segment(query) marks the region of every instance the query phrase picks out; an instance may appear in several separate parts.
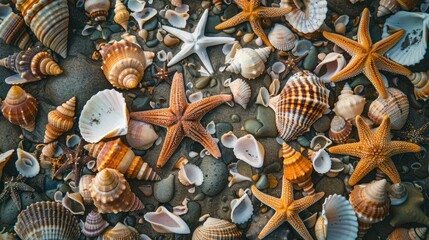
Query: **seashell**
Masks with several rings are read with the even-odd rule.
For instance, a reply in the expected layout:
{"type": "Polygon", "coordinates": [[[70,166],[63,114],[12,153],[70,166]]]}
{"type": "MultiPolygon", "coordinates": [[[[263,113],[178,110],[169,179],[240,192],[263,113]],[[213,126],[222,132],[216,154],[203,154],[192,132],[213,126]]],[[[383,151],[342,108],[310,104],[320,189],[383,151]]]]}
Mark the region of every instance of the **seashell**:
{"type": "Polygon", "coordinates": [[[85,175],[81,176],[78,187],[78,190],[82,197],[84,202],[86,205],[90,205],[93,204],[93,200],[89,189],[93,179],[96,176],[94,175],[85,175]]]}
{"type": "Polygon", "coordinates": [[[248,194],[246,193],[251,189],[246,189],[241,197],[237,199],[233,199],[230,203],[231,207],[231,219],[233,223],[240,224],[247,222],[251,217],[253,214],[253,206],[248,194]]]}
{"type": "Polygon", "coordinates": [[[241,163],[245,164],[250,167],[247,163],[243,163],[245,162],[239,160],[238,162],[232,163],[228,165],[230,177],[228,187],[230,187],[236,183],[242,182],[245,181],[249,181],[253,182],[252,178],[249,177],[244,175],[239,172],[239,167],[241,163]]]}
{"type": "Polygon", "coordinates": [[[185,28],[186,26],[186,22],[189,18],[190,16],[187,12],[181,12],[174,10],[168,9],[170,10],[165,11],[164,19],[165,18],[169,22],[171,26],[178,28],[185,28]]]}
{"type": "Polygon", "coordinates": [[[190,94],[188,98],[190,103],[192,103],[202,100],[203,98],[204,97],[202,92],[200,91],[190,94]]]}
{"type": "Polygon", "coordinates": [[[71,240],[78,239],[80,235],[80,230],[79,225],[75,217],[65,208],[60,203],[43,201],[41,202],[33,203],[18,215],[17,222],[14,227],[15,231],[20,238],[24,240],[37,239],[58,239],[71,240]]]}
{"type": "Polygon", "coordinates": [[[231,130],[229,132],[222,135],[221,137],[221,141],[222,145],[226,147],[227,148],[234,148],[236,144],[238,139],[231,130]]]}
{"type": "Polygon", "coordinates": [[[233,149],[234,155],[235,155],[237,159],[241,160],[252,166],[256,168],[258,168],[262,167],[264,160],[265,150],[262,144],[255,139],[252,134],[247,134],[237,140],[235,145],[233,149]]]}
{"type": "Polygon", "coordinates": [[[324,149],[320,149],[312,154],[311,158],[312,164],[313,162],[313,167],[315,171],[321,174],[324,174],[328,172],[331,168],[332,163],[329,155],[324,149]]]}
{"type": "Polygon", "coordinates": [[[347,15],[341,15],[335,20],[334,24],[335,32],[339,33],[340,34],[344,35],[346,31],[346,27],[349,22],[349,16],[347,15]]]}
{"type": "Polygon", "coordinates": [[[193,164],[187,163],[189,164],[186,164],[182,165],[179,171],[178,176],[179,181],[185,186],[192,186],[190,185],[200,186],[203,182],[204,176],[203,178],[203,173],[199,167],[193,164]]]}
{"type": "Polygon", "coordinates": [[[233,49],[229,56],[230,59],[226,58],[227,59],[225,63],[227,66],[225,70],[231,72],[238,74],[240,73],[244,78],[250,79],[254,79],[261,75],[265,70],[265,64],[271,52],[271,48],[267,47],[255,49],[249,48],[242,48],[238,46],[233,49]]]}
{"type": "Polygon", "coordinates": [[[100,213],[113,213],[133,211],[139,210],[144,208],[143,204],[133,192],[132,193],[128,183],[125,179],[122,173],[114,169],[106,168],[97,173],[91,184],[89,189],[95,205],[100,213]]]}
{"type": "Polygon", "coordinates": [[[365,103],[366,99],[359,95],[354,94],[353,90],[350,87],[348,83],[346,83],[341,91],[341,93],[338,97],[338,101],[335,103],[333,111],[339,116],[344,118],[346,120],[350,120],[355,118],[356,116],[361,114],[364,108],[365,103]]]}
{"type": "Polygon", "coordinates": [[[400,10],[399,5],[396,0],[380,0],[379,6],[377,10],[377,17],[381,17],[392,13],[395,13],[400,10]]]}
{"type": "MultiPolygon", "coordinates": [[[[281,62],[276,62],[271,66],[270,70],[271,69],[270,73],[269,73],[272,79],[274,79],[272,83],[271,82],[269,89],[270,87],[270,95],[273,95],[271,91],[271,87],[272,85],[275,81],[276,80],[279,82],[277,91],[281,90],[280,89],[280,83],[278,79],[280,78],[280,73],[283,73],[286,69],[286,65],[281,62]]],[[[276,95],[275,93],[274,95],[276,95]]]]}
{"type": "Polygon", "coordinates": [[[280,24],[275,24],[273,28],[271,30],[268,35],[268,38],[273,47],[279,50],[285,51],[289,51],[294,48],[297,38],[291,30],[285,26],[280,24]]]}
{"type": "Polygon", "coordinates": [[[129,0],[127,4],[128,8],[133,12],[140,12],[145,8],[146,2],[145,0],[129,0]]]}
{"type": "Polygon", "coordinates": [[[25,92],[21,87],[17,86],[12,86],[9,91],[5,99],[1,103],[3,116],[7,119],[13,124],[18,125],[28,131],[32,132],[35,127],[35,121],[38,109],[37,103],[35,98],[30,94],[25,92]]]}
{"type": "Polygon", "coordinates": [[[103,240],[138,240],[140,239],[140,235],[136,229],[132,227],[128,226],[125,225],[120,222],[118,222],[114,227],[106,231],[103,235],[103,240]]]}
{"type": "Polygon", "coordinates": [[[144,215],[144,219],[151,224],[152,227],[156,232],[163,233],[189,234],[190,230],[186,222],[166,209],[164,206],[160,206],[155,212],[149,212],[144,215]]]}
{"type": "Polygon", "coordinates": [[[29,33],[29,29],[26,26],[23,18],[20,16],[12,12],[1,22],[0,27],[0,39],[4,40],[6,44],[11,45],[17,46],[21,49],[27,49],[33,45],[33,42],[29,33]]]}
{"type": "Polygon", "coordinates": [[[88,17],[92,18],[93,20],[97,22],[101,21],[105,21],[109,13],[110,7],[110,0],[85,0],[84,8],[87,13],[88,13],[88,17]]]}
{"type": "Polygon", "coordinates": [[[114,21],[120,25],[121,25],[123,29],[128,30],[128,23],[130,18],[130,14],[125,6],[122,2],[121,0],[116,0],[114,12],[115,12],[114,21]]]}
{"type": "Polygon", "coordinates": [[[137,22],[139,26],[139,29],[142,30],[144,24],[157,15],[157,10],[153,8],[145,8],[140,11],[131,13],[131,15],[137,22]]]}
{"type": "Polygon", "coordinates": [[[284,177],[293,183],[298,184],[307,194],[312,195],[315,191],[313,187],[313,183],[311,181],[311,175],[313,168],[313,166],[310,161],[306,158],[299,152],[298,152],[286,143],[282,143],[282,151],[284,171],[283,177],[284,177]]]}
{"type": "Polygon", "coordinates": [[[349,139],[352,129],[352,125],[350,122],[339,116],[334,116],[332,120],[331,121],[329,133],[329,138],[336,143],[344,143],[349,139]]]}
{"type": "Polygon", "coordinates": [[[69,14],[67,0],[46,0],[42,1],[26,0],[16,0],[16,8],[21,12],[26,24],[30,27],[32,31],[41,42],[45,46],[51,49],[64,58],[67,57],[67,42],[68,36],[69,14]]]}
{"type": "Polygon", "coordinates": [[[325,174],[329,177],[337,177],[339,174],[340,173],[344,171],[345,167],[345,165],[340,159],[336,158],[331,158],[331,167],[329,171],[325,174]]]}
{"type": "Polygon", "coordinates": [[[413,10],[416,6],[419,1],[417,0],[397,0],[398,5],[399,3],[400,8],[408,11],[413,10]]]}
{"type": "Polygon", "coordinates": [[[235,103],[239,104],[241,106],[245,109],[247,108],[247,105],[250,100],[251,94],[251,89],[249,85],[243,79],[239,78],[237,78],[237,79],[231,82],[230,79],[226,80],[225,83],[231,90],[231,92],[234,98],[233,98],[235,103]]]}
{"type": "Polygon", "coordinates": [[[83,226],[82,231],[83,234],[88,237],[96,237],[100,236],[103,231],[109,226],[109,223],[102,218],[101,214],[96,211],[97,210],[93,210],[86,216],[86,220],[83,226]]]}
{"type": "Polygon", "coordinates": [[[102,69],[106,78],[115,87],[121,89],[129,89],[137,87],[144,75],[144,71],[148,66],[152,64],[155,54],[152,52],[143,51],[139,45],[127,40],[122,40],[120,41],[114,41],[111,43],[104,45],[100,51],[103,61],[102,69]]]}
{"type": "Polygon", "coordinates": [[[238,229],[236,225],[230,222],[220,219],[209,217],[204,223],[203,225],[196,228],[192,236],[192,240],[211,240],[215,239],[220,240],[237,240],[241,239],[242,234],[238,229]]]}
{"type": "Polygon", "coordinates": [[[0,179],[2,179],[2,176],[3,170],[6,164],[7,164],[15,150],[14,149],[10,149],[12,150],[9,150],[5,152],[0,154],[0,179]]]}
{"type": "Polygon", "coordinates": [[[330,146],[331,146],[332,142],[330,138],[324,137],[326,136],[322,134],[318,134],[312,138],[310,142],[310,149],[316,151],[320,149],[324,149],[330,146]]]}
{"type": "Polygon", "coordinates": [[[133,120],[131,119],[128,123],[128,132],[126,136],[127,141],[130,146],[136,149],[141,150],[145,150],[151,147],[159,137],[155,131],[152,125],[144,122],[133,120]]]}
{"type": "Polygon", "coordinates": [[[329,107],[328,102],[329,92],[326,88],[324,82],[310,72],[306,71],[295,73],[287,82],[281,93],[276,105],[276,123],[278,131],[283,140],[287,142],[292,140],[303,134],[304,132],[309,131],[310,127],[329,107]]]}
{"type": "Polygon", "coordinates": [[[304,56],[308,53],[311,47],[313,46],[311,41],[310,41],[306,39],[301,39],[296,42],[295,46],[292,51],[293,55],[297,57],[304,56]]]}
{"type": "Polygon", "coordinates": [[[71,99],[59,106],[48,114],[48,124],[46,125],[46,129],[44,139],[44,143],[48,143],[53,141],[59,137],[59,136],[68,131],[73,127],[74,121],[76,102],[76,97],[72,97],[71,99]]]}
{"type": "Polygon", "coordinates": [[[267,107],[269,106],[270,98],[270,94],[268,90],[264,87],[261,87],[260,89],[255,103],[261,105],[265,106],[263,107],[267,107]]]}
{"type": "Polygon", "coordinates": [[[160,176],[139,156],[135,156],[134,152],[127,146],[123,143],[120,138],[116,138],[118,139],[112,141],[106,142],[100,142],[96,144],[89,144],[83,147],[88,151],[90,156],[97,158],[97,170],[100,171],[107,168],[116,169],[121,173],[125,174],[127,178],[133,179],[154,181],[157,180],[161,180],[160,176]]]}
{"type": "Polygon", "coordinates": [[[4,228],[1,232],[0,230],[0,239],[5,240],[15,240],[17,239],[16,234],[8,232],[4,232],[4,228]]]}
{"type": "Polygon", "coordinates": [[[380,124],[384,116],[387,115],[391,118],[391,130],[397,130],[401,129],[406,123],[409,111],[409,104],[407,96],[401,91],[397,89],[393,88],[387,88],[388,97],[384,99],[380,97],[373,101],[369,107],[368,113],[368,117],[376,124],[380,124]]]}
{"type": "Polygon", "coordinates": [[[39,163],[34,155],[27,152],[19,148],[17,150],[17,154],[18,158],[15,163],[16,168],[21,175],[25,177],[33,177],[37,175],[40,171],[40,167],[39,163]]]}
{"type": "Polygon", "coordinates": [[[211,136],[212,135],[216,133],[216,126],[214,122],[215,121],[212,121],[208,123],[206,127],[207,134],[208,132],[211,136]]]}
{"type": "Polygon", "coordinates": [[[104,138],[111,138],[113,137],[127,134],[129,116],[124,97],[120,93],[112,89],[110,90],[104,90],[99,92],[88,100],[81,113],[79,120],[79,127],[81,135],[87,142],[94,143],[99,141],[104,138]]]}
{"type": "Polygon", "coordinates": [[[15,53],[7,57],[0,60],[0,65],[16,72],[17,74],[6,78],[5,82],[9,84],[18,84],[36,81],[40,80],[50,75],[55,76],[61,74],[62,70],[54,60],[48,51],[44,50],[40,46],[36,46],[27,50],[15,53]]]}
{"type": "Polygon", "coordinates": [[[67,192],[65,197],[62,200],[62,205],[73,214],[78,215],[83,215],[85,211],[85,208],[83,199],[80,193],[69,193],[67,192]]]}
{"type": "Polygon", "coordinates": [[[426,234],[427,228],[425,227],[420,227],[416,228],[412,228],[408,229],[404,228],[397,228],[392,231],[389,235],[387,239],[388,240],[422,240],[426,239],[426,234]]]}
{"type": "Polygon", "coordinates": [[[386,19],[383,29],[382,38],[385,38],[397,31],[401,29],[405,30],[405,34],[403,35],[402,39],[398,41],[396,45],[391,48],[386,52],[386,56],[398,63],[405,66],[410,66],[418,63],[422,61],[426,53],[428,44],[427,40],[429,24],[429,14],[425,13],[411,12],[400,11],[386,19]]]}
{"type": "Polygon", "coordinates": [[[182,6],[182,0],[170,0],[170,2],[173,6],[180,7],[182,6]]]}
{"type": "Polygon", "coordinates": [[[316,223],[315,230],[316,237],[318,240],[331,239],[338,239],[353,240],[357,238],[358,228],[358,224],[356,216],[354,211],[352,207],[345,197],[340,195],[334,194],[328,196],[325,200],[323,206],[322,214],[318,219],[316,223]]]}
{"type": "Polygon", "coordinates": [[[339,72],[345,67],[347,63],[343,55],[339,53],[331,52],[324,59],[324,60],[317,65],[314,71],[314,73],[318,75],[320,79],[321,79],[328,83],[330,82],[331,77],[339,72]]]}
{"type": "Polygon", "coordinates": [[[410,76],[409,77],[410,80],[414,86],[414,93],[417,100],[421,100],[419,99],[425,100],[429,99],[429,75],[429,71],[425,72],[420,72],[414,73],[410,76]]]}
{"type": "Polygon", "coordinates": [[[408,191],[402,183],[397,183],[391,185],[388,191],[390,200],[391,200],[391,205],[400,205],[405,202],[408,198],[408,191]]]}
{"type": "Polygon", "coordinates": [[[305,34],[314,32],[318,30],[322,25],[325,19],[328,10],[327,1],[325,0],[310,0],[306,1],[286,0],[280,0],[280,8],[292,7],[292,11],[285,15],[286,20],[298,31],[305,34]]]}
{"type": "MultiPolygon", "coordinates": [[[[279,79],[274,79],[271,83],[269,87],[270,98],[271,97],[275,97],[274,96],[278,95],[278,93],[280,90],[280,83],[279,79]]],[[[274,66],[276,63],[273,66],[274,69],[274,66]]],[[[279,73],[281,73],[280,71],[279,73]]]]}

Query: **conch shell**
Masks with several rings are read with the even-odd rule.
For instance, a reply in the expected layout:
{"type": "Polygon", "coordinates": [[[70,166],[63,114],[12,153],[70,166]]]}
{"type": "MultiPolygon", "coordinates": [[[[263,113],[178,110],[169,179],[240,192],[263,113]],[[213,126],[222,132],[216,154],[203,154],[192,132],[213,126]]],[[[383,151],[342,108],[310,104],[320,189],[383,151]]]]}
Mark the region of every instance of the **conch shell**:
{"type": "Polygon", "coordinates": [[[108,16],[110,7],[110,0],[85,0],[84,8],[87,13],[88,11],[88,16],[93,19],[97,22],[101,21],[105,21],[107,16],[108,16]]]}
{"type": "Polygon", "coordinates": [[[48,114],[48,124],[46,125],[46,129],[44,139],[44,143],[48,143],[53,141],[59,137],[59,136],[68,131],[73,127],[74,121],[76,101],[76,97],[72,97],[71,99],[59,106],[48,114]]]}
{"type": "Polygon", "coordinates": [[[130,14],[125,6],[122,2],[121,0],[116,0],[116,2],[114,12],[115,12],[114,21],[120,25],[126,30],[128,30],[128,23],[130,18],[130,14]]]}
{"type": "Polygon", "coordinates": [[[238,229],[236,225],[230,222],[220,219],[209,217],[204,223],[203,225],[196,228],[192,236],[192,240],[207,240],[220,239],[225,240],[223,239],[237,240],[241,239],[242,233],[238,229]]]}
{"type": "Polygon", "coordinates": [[[22,49],[27,49],[33,45],[33,42],[29,33],[29,30],[25,24],[24,19],[20,16],[12,12],[6,17],[0,25],[0,39],[4,40],[6,44],[10,45],[11,44],[16,46],[22,49]]]}
{"type": "Polygon", "coordinates": [[[414,93],[416,97],[416,99],[421,99],[426,101],[429,97],[429,71],[425,72],[421,72],[413,73],[409,78],[412,83],[414,86],[414,93]]]}
{"type": "Polygon", "coordinates": [[[97,210],[93,210],[86,216],[86,220],[83,226],[82,231],[83,234],[88,237],[96,237],[100,235],[109,225],[109,223],[102,218],[101,214],[96,211],[97,210]]]}
{"type": "Polygon", "coordinates": [[[350,120],[355,119],[356,116],[361,114],[364,108],[365,102],[367,101],[363,97],[359,95],[355,95],[353,91],[350,87],[348,83],[346,83],[341,91],[341,93],[338,97],[338,101],[335,104],[335,106],[333,110],[337,115],[342,117],[346,120],[350,120]]]}

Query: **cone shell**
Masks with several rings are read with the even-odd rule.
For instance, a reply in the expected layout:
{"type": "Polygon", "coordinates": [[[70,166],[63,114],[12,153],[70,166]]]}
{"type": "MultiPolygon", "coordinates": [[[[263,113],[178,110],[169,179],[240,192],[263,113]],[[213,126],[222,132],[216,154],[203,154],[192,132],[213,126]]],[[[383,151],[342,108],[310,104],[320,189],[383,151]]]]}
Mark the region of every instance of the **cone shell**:
{"type": "Polygon", "coordinates": [[[283,140],[287,142],[292,140],[303,134],[304,132],[309,131],[310,127],[329,107],[328,102],[329,93],[323,81],[313,74],[308,72],[300,72],[293,75],[288,81],[280,94],[280,98],[276,105],[276,123],[278,131],[283,140]]]}
{"type": "Polygon", "coordinates": [[[236,225],[230,222],[221,219],[213,218],[209,217],[204,223],[203,225],[198,227],[194,232],[192,236],[192,240],[241,240],[242,233],[238,229],[236,225]]]}
{"type": "Polygon", "coordinates": [[[11,45],[17,46],[21,49],[27,49],[33,45],[33,42],[29,33],[29,30],[25,24],[24,19],[20,16],[12,12],[6,17],[0,25],[0,38],[4,40],[6,44],[11,45]]]}
{"type": "Polygon", "coordinates": [[[125,179],[122,173],[114,169],[107,168],[97,173],[96,177],[92,180],[92,184],[90,186],[90,192],[92,197],[94,201],[94,204],[98,209],[100,213],[113,213],[133,211],[139,210],[144,208],[143,204],[133,192],[132,194],[130,187],[128,183],[125,179]]]}
{"type": "Polygon", "coordinates": [[[283,8],[288,7],[292,7],[292,11],[285,15],[286,20],[298,31],[305,34],[314,32],[318,30],[322,25],[326,17],[328,9],[327,2],[326,0],[311,0],[303,1],[285,0],[281,0],[280,5],[283,8]],[[297,6],[296,3],[301,3],[302,6],[297,6]]]}
{"type": "Polygon", "coordinates": [[[160,206],[155,212],[149,212],[144,215],[144,219],[151,224],[152,228],[157,232],[162,233],[170,233],[185,234],[189,234],[190,230],[188,226],[185,221],[178,216],[167,210],[164,206],[160,206]]]}
{"type": "Polygon", "coordinates": [[[381,123],[385,115],[389,116],[391,120],[391,130],[398,130],[402,128],[406,123],[409,111],[409,104],[407,96],[399,90],[394,88],[387,88],[388,97],[386,99],[379,97],[371,103],[368,112],[368,117],[377,125],[381,123]]]}
{"type": "Polygon", "coordinates": [[[86,220],[83,226],[82,231],[83,234],[88,237],[95,237],[100,236],[105,229],[109,226],[109,223],[102,218],[101,214],[96,211],[97,210],[93,210],[86,216],[86,220]]]}
{"type": "Polygon", "coordinates": [[[396,13],[399,9],[399,5],[397,2],[397,0],[380,0],[379,6],[377,12],[377,17],[381,17],[392,13],[396,13]]]}
{"type": "Polygon", "coordinates": [[[425,72],[421,72],[413,73],[409,78],[412,83],[414,86],[414,92],[416,99],[427,100],[429,97],[429,71],[425,72]]]}
{"type": "Polygon", "coordinates": [[[231,90],[231,92],[234,98],[233,98],[235,103],[239,104],[241,106],[245,109],[247,108],[247,105],[250,100],[251,94],[251,89],[249,85],[242,79],[239,78],[235,80],[229,83],[228,82],[228,86],[231,90]]]}
{"type": "Polygon", "coordinates": [[[9,91],[6,97],[2,102],[2,110],[3,116],[9,120],[13,124],[18,125],[28,131],[32,132],[35,127],[35,122],[38,109],[37,103],[35,98],[31,95],[25,92],[21,87],[17,86],[12,86],[9,91]]]}
{"type": "Polygon", "coordinates": [[[101,21],[105,21],[107,16],[108,16],[110,7],[110,0],[85,0],[84,8],[85,10],[88,14],[88,16],[98,22],[101,21]]]}
{"type": "Polygon", "coordinates": [[[128,24],[130,16],[130,14],[125,6],[122,2],[121,0],[116,0],[116,2],[114,12],[115,12],[114,21],[120,25],[126,30],[128,30],[128,24]]]}
{"type": "Polygon", "coordinates": [[[102,142],[95,144],[87,144],[84,148],[89,151],[89,155],[97,159],[97,167],[98,171],[108,168],[116,169],[120,172],[126,175],[127,178],[143,180],[153,181],[161,179],[159,175],[139,156],[135,156],[134,152],[119,139],[107,142],[102,142]]]}
{"type": "Polygon", "coordinates": [[[392,233],[390,233],[387,239],[388,240],[422,240],[426,239],[426,235],[427,229],[426,227],[420,227],[418,228],[412,228],[408,229],[404,228],[398,228],[394,229],[392,233]]]}
{"type": "Polygon", "coordinates": [[[58,138],[59,136],[68,131],[73,127],[74,121],[76,102],[76,97],[72,97],[71,99],[59,106],[48,114],[48,124],[46,125],[46,129],[44,138],[44,142],[47,143],[51,142],[58,138]]]}
{"type": "Polygon", "coordinates": [[[32,204],[19,214],[17,222],[14,228],[19,237],[24,240],[37,239],[55,239],[74,240],[79,238],[80,234],[80,230],[79,225],[75,217],[65,208],[60,203],[52,202],[39,202],[32,204]]]}
{"type": "Polygon", "coordinates": [[[334,117],[331,121],[329,133],[329,138],[336,143],[342,143],[346,142],[349,138],[352,130],[352,124],[348,121],[347,121],[343,118],[338,116],[334,116],[334,117]]]}
{"type": "Polygon", "coordinates": [[[68,36],[69,14],[67,3],[67,0],[45,0],[41,1],[35,0],[16,0],[16,7],[22,14],[26,23],[39,40],[46,46],[65,58],[67,55],[67,40],[68,36]]]}
{"type": "Polygon", "coordinates": [[[355,118],[356,116],[361,114],[364,108],[366,100],[362,96],[356,95],[355,95],[353,91],[350,87],[348,83],[346,83],[343,88],[340,95],[338,96],[338,100],[335,104],[333,111],[339,116],[343,117],[346,120],[351,120],[355,118]]]}
{"type": "Polygon", "coordinates": [[[285,51],[289,51],[293,49],[295,45],[296,40],[297,40],[295,35],[294,34],[290,29],[283,25],[279,24],[275,24],[273,28],[268,35],[268,38],[273,47],[279,50],[285,51]]]}
{"type": "Polygon", "coordinates": [[[271,52],[271,48],[269,47],[261,48],[257,49],[247,48],[242,48],[236,47],[238,48],[234,48],[232,53],[230,53],[232,57],[226,62],[227,66],[225,70],[231,72],[238,74],[239,73],[244,77],[248,79],[254,79],[261,75],[265,70],[265,64],[271,52]]]}
{"type": "Polygon", "coordinates": [[[93,200],[89,189],[92,182],[92,179],[96,176],[94,175],[82,175],[79,182],[79,192],[82,196],[83,200],[86,205],[90,205],[93,204],[93,200]]]}
{"type": "Polygon", "coordinates": [[[132,227],[127,226],[119,222],[115,225],[115,227],[108,230],[103,234],[103,240],[138,240],[140,239],[140,235],[137,230],[132,227]]]}
{"type": "Polygon", "coordinates": [[[159,137],[155,131],[153,126],[150,124],[143,122],[131,119],[128,124],[128,132],[126,136],[127,141],[130,146],[136,149],[141,150],[145,150],[150,148],[155,142],[159,137]]]}

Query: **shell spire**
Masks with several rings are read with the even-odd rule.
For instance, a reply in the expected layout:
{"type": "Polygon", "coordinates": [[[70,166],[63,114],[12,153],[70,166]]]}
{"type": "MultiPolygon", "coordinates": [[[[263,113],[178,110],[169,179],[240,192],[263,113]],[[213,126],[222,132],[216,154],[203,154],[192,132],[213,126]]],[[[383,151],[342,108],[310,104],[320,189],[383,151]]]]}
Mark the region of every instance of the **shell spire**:
{"type": "Polygon", "coordinates": [[[95,237],[100,236],[103,231],[109,226],[109,223],[102,218],[101,214],[96,211],[97,210],[93,210],[86,216],[86,220],[83,226],[82,231],[83,234],[88,237],[95,237]]]}
{"type": "Polygon", "coordinates": [[[109,11],[111,2],[110,0],[85,0],[84,8],[87,13],[88,11],[88,16],[96,21],[96,22],[105,21],[108,15],[109,15],[109,11]]]}
{"type": "Polygon", "coordinates": [[[114,12],[115,12],[114,21],[120,25],[126,30],[128,30],[128,24],[130,16],[130,14],[125,6],[122,2],[121,0],[116,0],[116,2],[114,12]]]}
{"type": "Polygon", "coordinates": [[[414,93],[417,99],[425,100],[429,99],[429,71],[425,72],[418,72],[414,73],[410,76],[409,77],[410,80],[414,86],[414,93]]]}
{"type": "Polygon", "coordinates": [[[261,48],[255,49],[256,52],[262,60],[262,61],[266,62],[268,59],[271,52],[271,47],[263,47],[265,48],[261,48]]]}
{"type": "Polygon", "coordinates": [[[59,136],[68,131],[73,127],[74,121],[76,102],[76,97],[72,97],[71,99],[59,106],[48,114],[48,124],[46,125],[46,129],[44,139],[44,143],[48,143],[53,141],[59,137],[59,136]]]}
{"type": "Polygon", "coordinates": [[[33,96],[25,92],[21,87],[17,86],[12,86],[9,91],[6,97],[2,103],[2,112],[5,117],[13,124],[18,125],[28,131],[32,132],[35,127],[35,122],[37,114],[38,108],[36,100],[33,96]]]}
{"type": "Polygon", "coordinates": [[[16,46],[22,49],[27,49],[33,45],[33,42],[29,33],[29,30],[26,25],[23,18],[17,14],[12,12],[6,17],[0,25],[0,38],[4,40],[6,44],[10,45],[11,44],[16,46]]]}

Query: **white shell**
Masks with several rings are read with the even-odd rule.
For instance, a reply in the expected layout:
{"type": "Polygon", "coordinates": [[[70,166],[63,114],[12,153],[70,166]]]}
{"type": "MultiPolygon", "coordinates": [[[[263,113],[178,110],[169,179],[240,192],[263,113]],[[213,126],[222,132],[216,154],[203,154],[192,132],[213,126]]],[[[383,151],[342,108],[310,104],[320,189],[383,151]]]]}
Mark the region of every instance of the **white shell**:
{"type": "Polygon", "coordinates": [[[264,87],[261,87],[260,89],[255,103],[261,105],[265,106],[263,107],[267,107],[269,106],[270,98],[270,94],[268,90],[264,87]]]}
{"type": "Polygon", "coordinates": [[[293,8],[291,12],[285,15],[286,20],[298,31],[304,33],[311,33],[317,31],[322,25],[325,19],[328,10],[327,1],[325,0],[308,0],[304,1],[288,0],[281,0],[280,7],[284,8],[289,6],[293,8]],[[298,2],[301,6],[297,6],[298,2]]]}
{"type": "Polygon", "coordinates": [[[224,84],[228,84],[229,87],[234,98],[233,98],[235,103],[239,104],[241,106],[245,109],[246,109],[247,105],[250,100],[251,94],[251,89],[249,85],[242,79],[239,78],[229,83],[227,81],[231,79],[226,80],[224,84]]]}
{"type": "Polygon", "coordinates": [[[306,39],[302,39],[298,41],[297,41],[295,45],[295,46],[292,51],[293,55],[298,57],[303,56],[304,56],[308,53],[310,49],[313,45],[312,42],[306,39]]]}
{"type": "Polygon", "coordinates": [[[190,185],[200,186],[203,182],[204,178],[201,170],[198,166],[189,163],[184,165],[180,168],[178,175],[178,178],[181,183],[186,186],[192,186],[190,185]]]}
{"type": "Polygon", "coordinates": [[[242,76],[248,79],[254,79],[261,75],[265,70],[265,64],[271,52],[271,48],[267,47],[255,49],[249,48],[243,48],[237,47],[232,49],[232,51],[227,55],[225,64],[227,65],[225,70],[231,72],[238,74],[240,73],[242,76]]]}
{"type": "MultiPolygon", "coordinates": [[[[270,97],[274,97],[274,96],[278,95],[278,94],[280,90],[280,83],[279,79],[274,79],[271,83],[269,87],[269,91],[270,97]]],[[[274,64],[273,67],[274,69],[274,64]]],[[[270,105],[270,100],[269,103],[270,105]]]]}
{"type": "Polygon", "coordinates": [[[70,134],[72,135],[67,135],[66,140],[66,146],[69,148],[73,148],[78,145],[81,140],[81,138],[76,134],[70,134]]]}
{"type": "Polygon", "coordinates": [[[329,83],[332,76],[336,74],[342,70],[346,65],[347,63],[343,55],[338,53],[332,52],[331,51],[324,59],[324,60],[317,65],[314,71],[315,74],[319,76],[319,78],[323,80],[328,83],[329,83]],[[321,74],[323,75],[318,75],[321,74]]]}
{"type": "Polygon", "coordinates": [[[88,100],[81,113],[79,120],[79,127],[81,135],[87,142],[92,143],[98,142],[104,138],[110,138],[127,134],[129,116],[124,97],[120,93],[112,89],[110,90],[104,90],[99,92],[88,100]]]}
{"type": "Polygon", "coordinates": [[[190,15],[186,12],[178,12],[177,9],[175,10],[166,10],[165,13],[164,18],[167,19],[171,26],[178,28],[185,28],[186,26],[186,21],[189,19],[190,15]]]}
{"type": "Polygon", "coordinates": [[[228,148],[234,148],[236,144],[238,139],[231,130],[229,132],[222,135],[221,138],[221,142],[223,145],[224,146],[228,148]]]}
{"type": "Polygon", "coordinates": [[[231,208],[231,219],[233,223],[240,224],[244,223],[249,220],[252,215],[253,215],[253,205],[247,193],[250,189],[246,189],[244,194],[238,199],[234,199],[230,202],[231,208]]]}
{"type": "Polygon", "coordinates": [[[208,123],[206,127],[206,131],[210,134],[211,134],[211,135],[216,133],[216,126],[214,122],[215,121],[212,121],[208,123]]]}
{"type": "Polygon", "coordinates": [[[341,16],[337,18],[337,19],[334,23],[335,31],[340,34],[344,35],[346,31],[346,26],[349,22],[349,16],[347,15],[341,15],[341,16]]]}
{"type": "Polygon", "coordinates": [[[324,149],[320,149],[312,154],[311,158],[312,164],[313,162],[313,167],[315,171],[321,174],[324,174],[328,172],[331,168],[332,163],[329,155],[324,149]]]}
{"type": "Polygon", "coordinates": [[[203,99],[203,93],[200,91],[190,94],[188,98],[190,103],[193,103],[198,101],[202,99],[203,99]]]}
{"type": "Polygon", "coordinates": [[[157,15],[157,10],[153,8],[144,8],[142,11],[136,12],[131,13],[131,16],[137,21],[140,30],[143,29],[143,25],[148,21],[157,15]]]}
{"type": "Polygon", "coordinates": [[[140,12],[145,8],[146,2],[147,1],[141,0],[129,0],[127,5],[130,10],[134,12],[140,12]]]}
{"type": "Polygon", "coordinates": [[[40,166],[38,161],[34,155],[23,150],[19,148],[17,150],[17,154],[18,158],[16,162],[15,163],[16,168],[21,175],[25,177],[33,177],[37,175],[38,174],[40,170],[40,166]]]}
{"type": "Polygon", "coordinates": [[[243,160],[243,161],[256,168],[262,167],[264,161],[264,157],[265,151],[263,145],[254,138],[252,134],[248,134],[238,139],[234,147],[233,151],[237,159],[243,160]]]}
{"type": "Polygon", "coordinates": [[[145,150],[151,147],[159,137],[155,131],[153,126],[150,124],[144,122],[133,120],[131,119],[128,124],[128,133],[126,134],[126,138],[129,145],[134,148],[140,150],[145,150]]]}
{"type": "Polygon", "coordinates": [[[187,224],[179,217],[170,212],[164,207],[160,206],[155,212],[149,212],[144,215],[144,219],[151,224],[152,228],[156,231],[160,233],[170,233],[185,234],[189,234],[190,230],[187,224]]]}
{"type": "Polygon", "coordinates": [[[338,97],[338,101],[335,103],[333,111],[339,116],[343,117],[346,120],[354,120],[356,116],[361,114],[364,108],[366,100],[362,96],[358,95],[355,95],[353,91],[350,87],[348,83],[346,83],[341,93],[338,97]]]}
{"type": "Polygon", "coordinates": [[[294,48],[297,38],[291,30],[285,26],[280,24],[275,24],[273,28],[271,30],[268,35],[268,38],[273,47],[279,50],[286,51],[288,51],[294,48]]]}
{"type": "Polygon", "coordinates": [[[331,145],[332,144],[332,140],[328,138],[324,135],[322,134],[318,134],[311,139],[310,144],[310,148],[315,151],[319,150],[320,149],[324,149],[331,145]]]}
{"type": "Polygon", "coordinates": [[[229,181],[228,187],[230,187],[236,183],[247,181],[253,182],[253,181],[250,177],[242,175],[238,170],[238,165],[240,161],[239,159],[239,161],[229,164],[228,166],[231,177],[229,181]]]}
{"type": "Polygon", "coordinates": [[[68,193],[68,191],[63,199],[62,197],[62,205],[72,213],[72,214],[77,215],[83,215],[85,211],[85,208],[83,199],[80,193],[68,193]]]}

